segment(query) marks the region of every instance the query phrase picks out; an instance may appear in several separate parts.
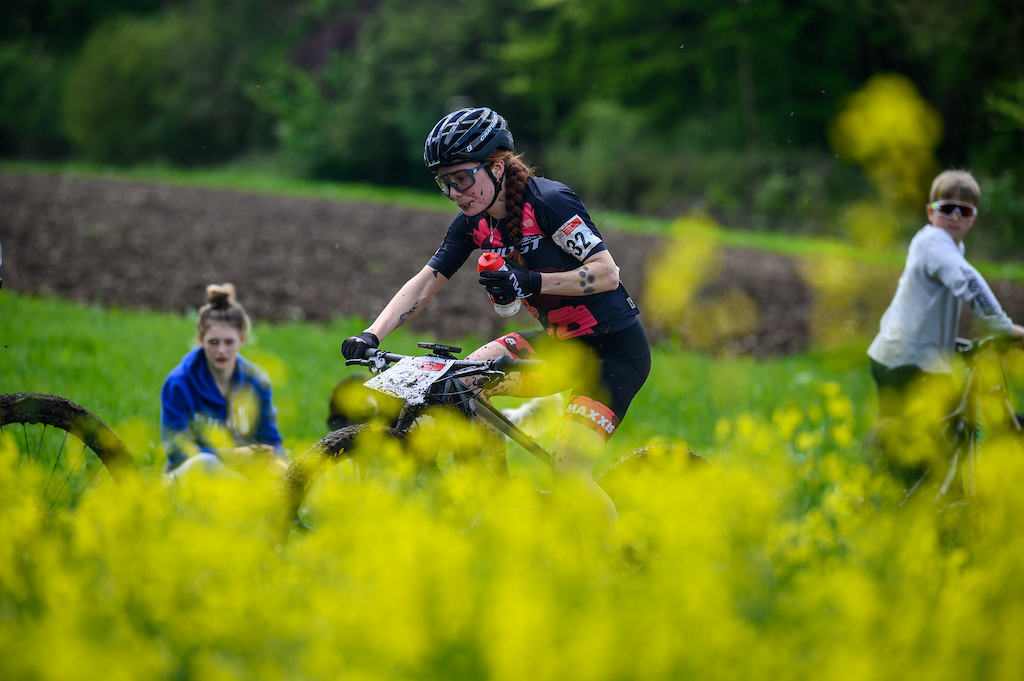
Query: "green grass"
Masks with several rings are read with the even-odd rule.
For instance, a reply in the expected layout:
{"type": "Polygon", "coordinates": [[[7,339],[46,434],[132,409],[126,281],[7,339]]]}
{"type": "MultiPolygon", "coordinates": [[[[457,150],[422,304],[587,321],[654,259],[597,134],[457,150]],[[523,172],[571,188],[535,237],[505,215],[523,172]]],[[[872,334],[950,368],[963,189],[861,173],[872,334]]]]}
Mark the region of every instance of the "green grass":
{"type": "MultiPolygon", "coordinates": [[[[159,393],[166,374],[195,343],[194,318],[136,310],[106,309],[2,291],[0,300],[0,392],[34,391],[62,395],[94,411],[118,432],[137,433],[126,437],[144,465],[160,463],[158,447],[159,393]]],[[[871,411],[871,392],[862,347],[761,362],[745,359],[715,359],[666,345],[654,348],[654,370],[608,450],[608,457],[654,440],[685,442],[702,453],[713,454],[718,420],[752,416],[770,423],[774,410],[787,405],[806,405],[821,401],[820,385],[833,380],[865,416],[871,411]]],[[[265,368],[272,378],[280,428],[289,448],[304,447],[325,433],[328,398],[335,383],[358,369],[345,366],[339,350],[342,339],[364,328],[360,320],[351,319],[321,325],[299,322],[271,325],[256,323],[250,341],[241,352],[265,368]]],[[[417,355],[416,340],[436,340],[472,349],[483,339],[419,338],[401,330],[388,338],[389,349],[417,355]]],[[[522,452],[515,460],[530,468],[529,456],[522,452]]]]}
{"type": "MultiPolygon", "coordinates": [[[[156,448],[155,431],[159,422],[159,396],[164,377],[195,344],[195,318],[135,310],[107,309],[1,291],[0,296],[0,393],[29,391],[58,394],[88,407],[117,430],[119,424],[140,419],[153,441],[138,443],[145,449],[156,448]]],[[[265,368],[272,377],[282,433],[288,446],[302,446],[324,434],[328,399],[335,382],[356,370],[345,366],[340,351],[341,340],[365,327],[355,319],[323,325],[291,323],[272,326],[257,324],[242,353],[265,368]]],[[[400,332],[393,337],[398,351],[413,351],[416,343],[400,332]]]]}

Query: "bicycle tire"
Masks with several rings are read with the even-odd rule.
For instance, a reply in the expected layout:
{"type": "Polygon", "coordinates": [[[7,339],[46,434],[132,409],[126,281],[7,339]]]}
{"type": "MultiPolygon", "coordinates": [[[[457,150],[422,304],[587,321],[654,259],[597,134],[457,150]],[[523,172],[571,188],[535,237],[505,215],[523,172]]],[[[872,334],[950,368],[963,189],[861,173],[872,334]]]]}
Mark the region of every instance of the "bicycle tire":
{"type": "Polygon", "coordinates": [[[709,465],[708,460],[684,446],[665,444],[655,444],[641,447],[621,455],[612,461],[595,479],[614,501],[619,490],[626,480],[648,476],[653,477],[683,470],[688,470],[694,466],[702,466],[709,465]]]}
{"type": "Polygon", "coordinates": [[[289,521],[301,527],[305,527],[299,520],[299,510],[323,465],[332,460],[339,461],[350,457],[359,438],[371,432],[377,432],[397,440],[403,440],[402,434],[398,430],[373,424],[357,424],[339,429],[331,432],[301,454],[293,458],[281,482],[279,489],[282,502],[285,507],[289,521]]]}
{"type": "Polygon", "coordinates": [[[39,393],[10,393],[0,395],[0,433],[9,432],[11,426],[21,425],[21,432],[14,435],[21,445],[23,458],[30,458],[41,465],[45,462],[50,471],[40,502],[49,502],[48,512],[55,513],[75,506],[83,494],[97,483],[100,470],[106,470],[116,484],[138,475],[138,469],[128,449],[109,426],[91,411],[63,397],[39,393]],[[81,453],[71,465],[63,456],[69,435],[79,441],[83,447],[81,453]],[[51,465],[49,460],[52,449],[48,441],[47,427],[64,433],[51,465]],[[42,426],[38,434],[27,426],[42,426]],[[50,498],[50,488],[56,484],[56,492],[50,498]],[[63,497],[68,501],[60,503],[61,509],[55,508],[63,497]],[[89,456],[90,451],[100,465],[89,456]],[[61,477],[55,475],[61,467],[61,477]],[[65,497],[64,490],[70,490],[65,497]]]}

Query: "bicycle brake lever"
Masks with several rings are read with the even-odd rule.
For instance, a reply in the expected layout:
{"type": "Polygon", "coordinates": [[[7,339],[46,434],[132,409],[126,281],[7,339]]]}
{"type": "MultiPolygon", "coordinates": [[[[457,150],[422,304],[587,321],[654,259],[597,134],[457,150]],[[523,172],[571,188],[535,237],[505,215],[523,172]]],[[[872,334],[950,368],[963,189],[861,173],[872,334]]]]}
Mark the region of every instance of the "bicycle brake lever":
{"type": "Polygon", "coordinates": [[[490,387],[496,384],[506,377],[506,373],[502,371],[489,371],[481,375],[485,379],[480,385],[480,387],[490,387]]]}
{"type": "Polygon", "coordinates": [[[508,355],[502,355],[494,360],[493,366],[495,370],[503,373],[516,362],[515,358],[508,355]]]}
{"type": "Polygon", "coordinates": [[[372,370],[377,373],[381,373],[388,368],[388,362],[384,352],[379,352],[370,359],[372,366],[372,370]]]}

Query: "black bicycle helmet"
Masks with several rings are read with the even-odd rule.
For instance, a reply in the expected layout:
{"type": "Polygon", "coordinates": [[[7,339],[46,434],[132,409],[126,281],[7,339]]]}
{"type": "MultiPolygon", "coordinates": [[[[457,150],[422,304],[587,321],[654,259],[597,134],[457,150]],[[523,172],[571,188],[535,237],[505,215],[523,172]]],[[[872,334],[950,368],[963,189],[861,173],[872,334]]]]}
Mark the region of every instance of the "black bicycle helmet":
{"type": "Polygon", "coordinates": [[[485,161],[495,149],[502,148],[513,151],[515,142],[504,118],[494,111],[485,107],[460,109],[445,116],[436,124],[427,137],[424,146],[424,160],[427,168],[433,170],[441,166],[452,165],[467,161],[485,161]]]}

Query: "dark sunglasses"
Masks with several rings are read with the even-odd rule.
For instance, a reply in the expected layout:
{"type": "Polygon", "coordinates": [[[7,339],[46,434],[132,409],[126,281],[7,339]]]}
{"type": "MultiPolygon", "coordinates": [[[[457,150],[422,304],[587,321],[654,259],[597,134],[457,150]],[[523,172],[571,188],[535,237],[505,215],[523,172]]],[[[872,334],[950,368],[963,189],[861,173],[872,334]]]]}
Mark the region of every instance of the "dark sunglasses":
{"type": "Polygon", "coordinates": [[[447,196],[450,192],[449,188],[454,189],[460,192],[464,192],[473,186],[475,182],[475,175],[479,170],[491,164],[487,162],[473,168],[459,170],[437,176],[434,179],[441,191],[447,196]]]}
{"type": "Polygon", "coordinates": [[[973,219],[977,216],[978,210],[975,206],[969,203],[949,200],[936,201],[930,204],[932,209],[946,216],[951,216],[956,212],[960,219],[965,220],[973,219]]]}

